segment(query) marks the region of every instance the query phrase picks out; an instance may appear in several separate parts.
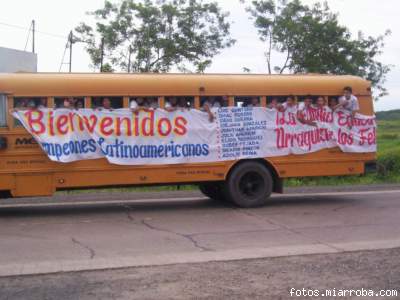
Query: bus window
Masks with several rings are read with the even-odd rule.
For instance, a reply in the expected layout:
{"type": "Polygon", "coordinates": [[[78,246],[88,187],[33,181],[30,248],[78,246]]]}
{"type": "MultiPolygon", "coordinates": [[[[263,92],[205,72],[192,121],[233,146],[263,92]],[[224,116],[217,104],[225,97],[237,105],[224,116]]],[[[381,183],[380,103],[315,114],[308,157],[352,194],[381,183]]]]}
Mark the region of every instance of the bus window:
{"type": "Polygon", "coordinates": [[[257,96],[237,96],[239,97],[235,97],[235,106],[240,107],[260,107],[261,105],[261,97],[257,96]]]}
{"type": "MultiPolygon", "coordinates": [[[[18,110],[37,109],[46,108],[47,106],[47,98],[43,97],[16,97],[18,98],[14,98],[14,109],[18,110]]],[[[19,120],[15,119],[14,120],[14,126],[22,126],[22,125],[19,120]]]]}
{"type": "Polygon", "coordinates": [[[73,97],[58,97],[54,98],[54,107],[57,108],[73,108],[77,109],[84,108],[84,98],[82,97],[77,97],[79,98],[73,97]]]}
{"type": "Polygon", "coordinates": [[[92,108],[97,109],[116,109],[123,108],[123,97],[93,97],[92,100],[92,108]]]}
{"type": "Polygon", "coordinates": [[[7,101],[7,97],[4,95],[0,94],[0,127],[6,127],[7,125],[7,111],[6,107],[7,101]]]}
{"type": "Polygon", "coordinates": [[[200,98],[200,108],[203,109],[204,109],[204,105],[207,104],[212,108],[227,107],[229,103],[229,101],[228,97],[224,96],[204,96],[200,98]]]}
{"type": "Polygon", "coordinates": [[[130,97],[129,100],[129,108],[134,110],[138,108],[145,108],[156,109],[160,107],[159,104],[158,97],[143,97],[137,96],[139,97],[130,97]]]}
{"type": "Polygon", "coordinates": [[[166,97],[165,105],[165,109],[170,111],[174,110],[178,108],[185,109],[194,108],[194,97],[192,96],[178,96],[180,97],[173,96],[169,96],[171,97],[166,97]]]}

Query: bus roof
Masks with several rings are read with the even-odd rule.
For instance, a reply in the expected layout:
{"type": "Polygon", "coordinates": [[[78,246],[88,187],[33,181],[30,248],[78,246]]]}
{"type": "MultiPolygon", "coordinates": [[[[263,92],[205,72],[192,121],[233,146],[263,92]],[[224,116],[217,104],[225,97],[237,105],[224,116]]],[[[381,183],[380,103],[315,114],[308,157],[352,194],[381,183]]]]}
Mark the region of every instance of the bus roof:
{"type": "Polygon", "coordinates": [[[320,75],[316,74],[302,75],[277,75],[255,74],[133,74],[111,73],[14,73],[12,74],[0,74],[0,93],[14,94],[16,96],[117,96],[142,95],[156,96],[183,95],[236,95],[249,96],[256,95],[260,96],[295,95],[340,95],[345,86],[351,86],[356,95],[370,95],[370,82],[359,77],[346,75],[320,75]]]}

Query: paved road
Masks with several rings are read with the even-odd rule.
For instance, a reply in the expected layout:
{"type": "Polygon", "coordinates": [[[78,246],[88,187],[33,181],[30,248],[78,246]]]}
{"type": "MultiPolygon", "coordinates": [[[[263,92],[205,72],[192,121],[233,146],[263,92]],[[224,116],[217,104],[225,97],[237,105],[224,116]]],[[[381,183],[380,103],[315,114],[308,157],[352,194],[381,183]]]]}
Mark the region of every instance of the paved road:
{"type": "Polygon", "coordinates": [[[386,249],[369,251],[310,255],[217,262],[211,262],[162,266],[136,267],[112,270],[88,271],[0,278],[0,300],[70,300],[119,299],[124,300],[163,299],[197,299],[258,299],[262,300],[331,299],[355,300],[360,299],[400,299],[400,249],[386,249]],[[318,291],[319,296],[311,297],[291,297],[290,291],[302,292],[303,287],[308,293],[318,291]],[[374,297],[363,297],[349,296],[349,292],[359,293],[363,290],[373,293],[374,297]],[[343,297],[322,297],[322,295],[339,295],[344,292],[348,293],[343,297]],[[384,290],[386,297],[379,295],[384,290]]]}
{"type": "MultiPolygon", "coordinates": [[[[146,194],[153,199],[157,194],[159,199],[133,201],[134,195],[108,196],[98,194],[67,196],[57,196],[48,203],[49,199],[33,199],[33,205],[27,206],[26,200],[7,200],[3,202],[0,211],[0,276],[47,273],[65,271],[90,270],[125,267],[228,260],[319,253],[337,253],[349,251],[400,247],[400,190],[383,190],[379,191],[350,191],[327,193],[308,193],[274,196],[269,205],[256,209],[239,209],[227,204],[206,199],[194,192],[146,194]]],[[[144,194],[136,194],[140,199],[144,194]]]]}

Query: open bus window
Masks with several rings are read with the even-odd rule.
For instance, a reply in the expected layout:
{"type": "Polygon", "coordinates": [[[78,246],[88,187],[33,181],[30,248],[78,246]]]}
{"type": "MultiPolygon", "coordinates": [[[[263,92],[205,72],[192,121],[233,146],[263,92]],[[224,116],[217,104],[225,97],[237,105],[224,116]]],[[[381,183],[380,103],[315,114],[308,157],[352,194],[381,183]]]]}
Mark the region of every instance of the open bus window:
{"type": "Polygon", "coordinates": [[[239,96],[235,97],[235,106],[240,107],[260,107],[261,105],[261,97],[257,96],[239,96]]]}
{"type": "Polygon", "coordinates": [[[192,96],[172,96],[168,97],[165,97],[165,110],[183,109],[189,109],[194,107],[194,97],[192,96]]]}
{"type": "Polygon", "coordinates": [[[211,108],[214,108],[225,107],[229,106],[229,101],[228,97],[224,96],[204,96],[200,98],[200,108],[203,109],[206,104],[211,108]]]}
{"type": "Polygon", "coordinates": [[[290,95],[285,96],[280,96],[267,96],[267,107],[271,109],[279,109],[277,108],[283,105],[287,102],[288,98],[292,98],[294,102],[295,101],[295,97],[290,95]]]}
{"type": "Polygon", "coordinates": [[[152,109],[156,109],[160,107],[159,104],[158,97],[143,97],[139,96],[137,97],[130,97],[129,102],[129,108],[133,110],[139,109],[141,108],[152,109]]]}
{"type": "Polygon", "coordinates": [[[85,102],[83,97],[77,97],[79,98],[73,97],[58,97],[54,98],[54,107],[57,108],[62,108],[79,109],[84,108],[85,105],[84,104],[85,102]]]}
{"type": "Polygon", "coordinates": [[[106,109],[104,110],[110,109],[108,110],[123,108],[123,98],[121,97],[93,97],[92,100],[92,108],[97,109],[106,109]]]}
{"type": "MultiPolygon", "coordinates": [[[[23,110],[47,108],[47,98],[43,97],[16,97],[15,99],[14,97],[14,102],[13,106],[15,110],[23,110]]],[[[22,126],[21,122],[18,120],[14,119],[14,126],[22,126]]]]}
{"type": "Polygon", "coordinates": [[[6,127],[7,125],[7,111],[6,107],[7,103],[7,98],[5,95],[1,94],[0,95],[0,127],[6,127]]]}
{"type": "Polygon", "coordinates": [[[43,97],[17,97],[19,98],[14,98],[14,109],[26,110],[29,109],[35,109],[46,108],[47,106],[47,98],[43,97]]]}

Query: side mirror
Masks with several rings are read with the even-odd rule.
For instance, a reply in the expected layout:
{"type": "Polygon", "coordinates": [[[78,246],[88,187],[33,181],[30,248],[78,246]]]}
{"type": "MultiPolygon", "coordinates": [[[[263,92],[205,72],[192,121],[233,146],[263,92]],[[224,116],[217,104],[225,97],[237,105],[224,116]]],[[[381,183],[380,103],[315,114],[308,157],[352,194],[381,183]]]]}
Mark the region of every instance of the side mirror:
{"type": "Polygon", "coordinates": [[[6,149],[7,147],[7,138],[5,137],[0,137],[0,149],[6,149]]]}

